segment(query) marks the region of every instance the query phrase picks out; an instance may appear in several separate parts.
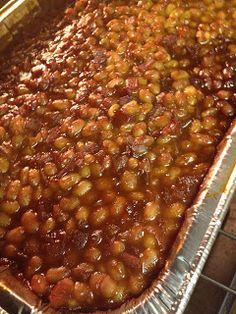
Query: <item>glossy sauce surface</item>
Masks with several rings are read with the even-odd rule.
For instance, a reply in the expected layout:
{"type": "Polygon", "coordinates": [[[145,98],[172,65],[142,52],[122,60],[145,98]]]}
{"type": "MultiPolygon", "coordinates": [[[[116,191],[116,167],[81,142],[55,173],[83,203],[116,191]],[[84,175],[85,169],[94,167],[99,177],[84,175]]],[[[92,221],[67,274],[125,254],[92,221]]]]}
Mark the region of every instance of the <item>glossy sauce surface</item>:
{"type": "Polygon", "coordinates": [[[236,94],[236,0],[194,1],[114,1],[80,0],[65,11],[64,17],[55,19],[43,26],[39,34],[27,39],[0,59],[0,232],[1,263],[10,263],[14,273],[26,283],[37,295],[56,309],[91,311],[116,307],[132,297],[140,294],[156,277],[164,265],[182,222],[186,210],[192,203],[202,181],[214,158],[217,146],[223,137],[235,114],[236,94]]]}

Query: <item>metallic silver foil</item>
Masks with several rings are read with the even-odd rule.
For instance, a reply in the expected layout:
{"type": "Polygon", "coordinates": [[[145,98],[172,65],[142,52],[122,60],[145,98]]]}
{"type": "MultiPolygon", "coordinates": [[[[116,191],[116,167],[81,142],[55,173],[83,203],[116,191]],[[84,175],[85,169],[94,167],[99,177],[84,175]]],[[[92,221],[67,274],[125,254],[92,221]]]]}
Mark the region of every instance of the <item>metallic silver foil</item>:
{"type": "MultiPolygon", "coordinates": [[[[215,158],[214,162],[207,175],[192,206],[187,210],[184,222],[173,247],[169,258],[164,268],[150,288],[145,291],[140,297],[131,300],[123,305],[118,310],[108,311],[111,313],[139,313],[166,314],[173,313],[178,314],[183,313],[192,293],[225,216],[232,197],[236,188],[236,121],[234,121],[218,148],[218,152],[215,158]]],[[[0,10],[0,51],[4,50],[14,39],[18,35],[22,28],[31,22],[36,16],[49,11],[63,1],[53,0],[12,0],[0,10]]],[[[57,312],[42,304],[34,294],[27,288],[22,286],[10,273],[8,268],[0,268],[0,304],[4,309],[0,309],[0,313],[7,313],[11,314],[22,313],[25,309],[27,313],[55,313],[57,312]]]]}

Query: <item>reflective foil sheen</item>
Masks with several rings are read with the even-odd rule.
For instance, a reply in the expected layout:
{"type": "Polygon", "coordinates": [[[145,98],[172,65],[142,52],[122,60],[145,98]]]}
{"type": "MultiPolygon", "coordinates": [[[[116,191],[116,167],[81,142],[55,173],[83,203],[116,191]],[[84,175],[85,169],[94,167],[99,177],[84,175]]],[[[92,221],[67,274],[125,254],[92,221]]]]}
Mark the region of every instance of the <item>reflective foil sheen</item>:
{"type": "MultiPolygon", "coordinates": [[[[192,206],[187,210],[185,220],[172,249],[171,254],[164,268],[152,286],[148,289],[137,299],[133,299],[122,306],[118,309],[109,313],[135,313],[139,314],[143,313],[162,314],[173,313],[178,314],[183,313],[192,293],[211,248],[226,214],[230,202],[236,188],[236,121],[234,121],[225,137],[219,146],[217,155],[213,164],[208,173],[192,206]]],[[[12,0],[0,10],[0,51],[3,51],[14,39],[22,28],[26,27],[28,23],[41,14],[48,14],[55,7],[63,3],[63,0],[12,0]]],[[[56,312],[43,304],[32,293],[12,276],[8,268],[0,268],[0,310],[0,314],[13,314],[20,313],[24,314],[29,313],[34,314],[39,313],[56,314],[56,312]]]]}

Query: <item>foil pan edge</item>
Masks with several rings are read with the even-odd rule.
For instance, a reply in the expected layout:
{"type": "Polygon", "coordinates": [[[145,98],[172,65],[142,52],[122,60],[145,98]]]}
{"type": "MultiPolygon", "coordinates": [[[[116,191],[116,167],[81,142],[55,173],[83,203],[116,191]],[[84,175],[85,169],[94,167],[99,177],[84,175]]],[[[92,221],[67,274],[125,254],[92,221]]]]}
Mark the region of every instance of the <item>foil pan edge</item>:
{"type": "Polygon", "coordinates": [[[228,207],[236,189],[235,183],[236,177],[236,121],[233,121],[231,126],[226,135],[220,144],[214,162],[209,171],[202,184],[198,194],[193,204],[187,211],[185,220],[172,249],[171,254],[164,268],[158,278],[148,290],[139,298],[124,305],[119,313],[145,313],[168,314],[166,313],[180,314],[184,312],[198,279],[206,261],[228,209],[228,207]]]}

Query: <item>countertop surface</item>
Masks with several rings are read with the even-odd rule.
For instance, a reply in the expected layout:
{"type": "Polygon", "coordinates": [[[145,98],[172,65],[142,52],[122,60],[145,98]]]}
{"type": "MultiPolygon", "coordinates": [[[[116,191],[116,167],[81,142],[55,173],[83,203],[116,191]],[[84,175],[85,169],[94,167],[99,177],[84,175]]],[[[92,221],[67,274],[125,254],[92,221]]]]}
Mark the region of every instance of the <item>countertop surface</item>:
{"type": "MultiPolygon", "coordinates": [[[[236,271],[236,241],[230,239],[221,234],[219,234],[203,271],[203,274],[225,285],[229,286],[236,271]]],[[[202,278],[200,278],[187,308],[184,314],[217,314],[226,295],[225,291],[202,278]]],[[[222,227],[223,230],[236,236],[236,196],[235,196],[229,210],[228,214],[222,227]]],[[[236,314],[236,312],[232,313],[236,314]]]]}

